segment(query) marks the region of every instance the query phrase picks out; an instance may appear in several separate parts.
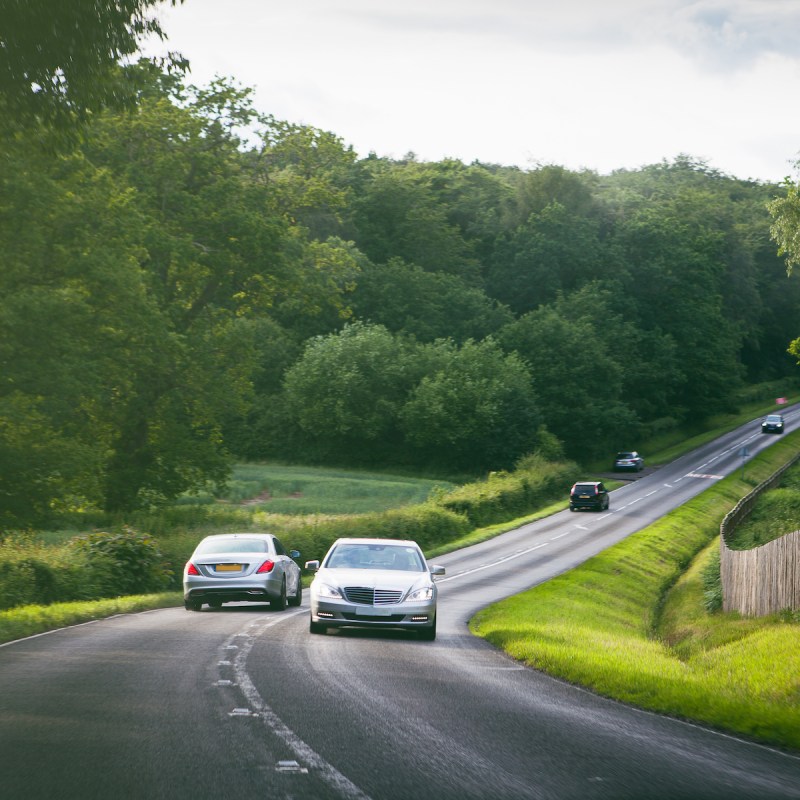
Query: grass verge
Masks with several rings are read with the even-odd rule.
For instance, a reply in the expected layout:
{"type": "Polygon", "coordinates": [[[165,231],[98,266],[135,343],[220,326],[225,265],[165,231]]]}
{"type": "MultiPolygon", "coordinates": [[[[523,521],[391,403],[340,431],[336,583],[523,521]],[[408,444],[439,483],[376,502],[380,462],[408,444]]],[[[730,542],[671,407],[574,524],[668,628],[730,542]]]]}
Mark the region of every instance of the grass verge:
{"type": "Polygon", "coordinates": [[[704,614],[695,558],[718,541],[719,523],[737,501],[789,459],[800,444],[797,432],[750,460],[746,483],[738,473],[720,481],[671,514],[565,574],[480,612],[471,622],[471,630],[529,666],[586,687],[602,695],[657,712],[688,719],[774,745],[800,750],[800,628],[780,617],[741,621],[737,614],[704,614]],[[683,622],[694,619],[694,629],[683,622]]]}
{"type": "Polygon", "coordinates": [[[53,630],[121,614],[127,614],[165,607],[182,606],[183,598],[181,593],[171,592],[156,594],[128,596],[98,601],[59,603],[48,605],[29,605],[0,612],[0,644],[53,630]]]}

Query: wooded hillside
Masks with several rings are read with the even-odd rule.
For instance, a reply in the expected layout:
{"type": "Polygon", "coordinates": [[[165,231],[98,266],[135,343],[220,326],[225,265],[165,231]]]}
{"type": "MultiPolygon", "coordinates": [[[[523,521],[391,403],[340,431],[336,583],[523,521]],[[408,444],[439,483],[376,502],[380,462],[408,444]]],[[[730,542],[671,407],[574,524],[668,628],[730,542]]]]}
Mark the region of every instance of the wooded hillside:
{"type": "MultiPolygon", "coordinates": [[[[787,190],[720,174],[688,156],[606,176],[545,165],[527,170],[493,164],[361,158],[335,134],[278,120],[254,110],[249,91],[222,79],[207,87],[186,87],[180,75],[143,63],[127,69],[126,103],[87,112],[79,135],[64,137],[48,118],[16,116],[0,130],[0,519],[6,525],[25,525],[51,509],[96,504],[110,510],[130,509],[225,479],[233,458],[401,467],[468,473],[509,468],[529,452],[586,459],[634,445],[637,438],[730,408],[741,385],[795,376],[797,359],[786,351],[799,332],[800,280],[777,254],[767,204],[787,190]]],[[[0,106],[13,109],[14,97],[5,94],[0,106]]]]}

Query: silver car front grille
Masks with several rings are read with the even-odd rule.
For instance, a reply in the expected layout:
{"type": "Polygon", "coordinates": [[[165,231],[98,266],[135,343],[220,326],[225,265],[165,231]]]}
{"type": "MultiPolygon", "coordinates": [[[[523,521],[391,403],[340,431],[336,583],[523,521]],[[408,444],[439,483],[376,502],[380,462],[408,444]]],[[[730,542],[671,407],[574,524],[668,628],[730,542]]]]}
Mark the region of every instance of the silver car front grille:
{"type": "Polygon", "coordinates": [[[386,605],[398,603],[401,599],[403,594],[401,590],[385,589],[375,589],[368,587],[344,587],[344,594],[347,601],[355,604],[374,605],[386,605]]]}

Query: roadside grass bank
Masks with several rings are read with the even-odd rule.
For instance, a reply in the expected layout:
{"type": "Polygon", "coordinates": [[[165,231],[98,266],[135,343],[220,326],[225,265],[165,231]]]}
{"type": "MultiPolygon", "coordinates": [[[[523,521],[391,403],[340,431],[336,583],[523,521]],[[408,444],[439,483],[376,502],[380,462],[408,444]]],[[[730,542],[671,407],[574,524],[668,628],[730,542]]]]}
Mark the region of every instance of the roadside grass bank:
{"type": "Polygon", "coordinates": [[[738,614],[708,613],[705,608],[701,572],[719,544],[719,526],[724,515],[745,495],[792,457],[800,444],[799,432],[787,436],[748,462],[745,479],[738,472],[718,482],[666,517],[568,572],[480,612],[471,622],[472,631],[527,665],[619,701],[664,714],[701,723],[769,744],[800,751],[800,626],[794,614],[743,620],[738,614]]]}
{"type": "Polygon", "coordinates": [[[0,612],[0,644],[67,627],[117,615],[136,613],[143,611],[174,606],[182,606],[183,602],[182,594],[173,592],[142,595],[135,595],[103,600],[60,603],[45,605],[28,605],[0,612]]]}

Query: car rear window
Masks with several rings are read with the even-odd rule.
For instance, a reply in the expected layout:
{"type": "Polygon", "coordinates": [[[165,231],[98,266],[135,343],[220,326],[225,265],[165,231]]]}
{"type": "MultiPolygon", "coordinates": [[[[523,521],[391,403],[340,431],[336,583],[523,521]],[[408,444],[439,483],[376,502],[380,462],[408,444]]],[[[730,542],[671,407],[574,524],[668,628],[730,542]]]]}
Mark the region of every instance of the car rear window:
{"type": "Polygon", "coordinates": [[[633,452],[621,452],[617,454],[617,459],[630,459],[635,457],[633,452]]]}
{"type": "Polygon", "coordinates": [[[596,492],[596,488],[595,484],[576,484],[573,489],[573,492],[581,494],[587,494],[596,492]]]}
{"type": "Polygon", "coordinates": [[[260,539],[238,539],[226,539],[212,540],[199,544],[197,551],[198,555],[203,555],[227,553],[246,553],[250,552],[259,553],[269,553],[268,541],[260,539]]]}

